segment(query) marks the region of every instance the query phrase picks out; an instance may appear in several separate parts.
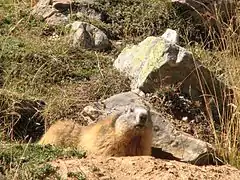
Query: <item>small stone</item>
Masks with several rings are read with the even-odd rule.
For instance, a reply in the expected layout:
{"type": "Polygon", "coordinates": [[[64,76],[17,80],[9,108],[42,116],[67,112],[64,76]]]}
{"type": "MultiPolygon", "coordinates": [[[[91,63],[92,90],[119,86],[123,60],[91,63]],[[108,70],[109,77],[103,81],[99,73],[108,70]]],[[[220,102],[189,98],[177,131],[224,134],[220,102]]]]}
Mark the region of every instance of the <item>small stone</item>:
{"type": "Polygon", "coordinates": [[[105,33],[96,27],[88,23],[79,21],[74,21],[76,22],[72,23],[71,34],[71,39],[73,47],[77,48],[78,47],[82,47],[87,49],[100,50],[106,50],[110,48],[110,44],[111,45],[109,40],[105,33]]]}
{"type": "Polygon", "coordinates": [[[182,117],[183,122],[184,121],[187,121],[188,119],[188,117],[182,117]]]}
{"type": "Polygon", "coordinates": [[[179,42],[179,36],[176,31],[171,29],[167,29],[163,35],[161,37],[165,39],[165,40],[171,42],[169,43],[178,44],[179,42]]]}

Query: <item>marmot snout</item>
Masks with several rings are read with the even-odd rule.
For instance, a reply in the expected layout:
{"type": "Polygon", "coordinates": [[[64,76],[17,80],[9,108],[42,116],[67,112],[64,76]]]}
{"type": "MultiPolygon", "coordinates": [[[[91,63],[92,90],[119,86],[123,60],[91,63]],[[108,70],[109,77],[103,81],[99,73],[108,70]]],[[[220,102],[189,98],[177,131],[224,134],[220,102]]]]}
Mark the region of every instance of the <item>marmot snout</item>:
{"type": "Polygon", "coordinates": [[[137,136],[138,134],[140,135],[150,128],[152,128],[152,123],[150,115],[148,110],[144,108],[140,107],[129,107],[128,109],[117,118],[116,119],[114,126],[116,135],[123,135],[127,133],[135,133],[137,136]]]}
{"type": "Polygon", "coordinates": [[[39,144],[50,144],[62,146],[67,147],[75,147],[80,150],[85,150],[88,154],[92,154],[110,156],[128,156],[147,155],[151,155],[152,133],[152,123],[150,113],[148,109],[141,107],[129,107],[125,112],[117,113],[104,119],[100,120],[96,123],[88,126],[81,126],[78,124],[71,121],[59,121],[52,125],[40,141],[39,144]]]}

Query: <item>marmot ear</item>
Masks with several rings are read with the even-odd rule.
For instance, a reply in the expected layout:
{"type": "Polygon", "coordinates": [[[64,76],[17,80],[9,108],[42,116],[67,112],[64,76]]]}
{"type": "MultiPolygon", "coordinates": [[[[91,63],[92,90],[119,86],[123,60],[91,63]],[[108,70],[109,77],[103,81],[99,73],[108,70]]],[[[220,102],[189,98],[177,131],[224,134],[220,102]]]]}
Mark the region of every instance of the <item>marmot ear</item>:
{"type": "Polygon", "coordinates": [[[114,127],[115,127],[116,120],[120,117],[122,113],[120,112],[116,112],[112,115],[111,122],[111,126],[114,127]]]}

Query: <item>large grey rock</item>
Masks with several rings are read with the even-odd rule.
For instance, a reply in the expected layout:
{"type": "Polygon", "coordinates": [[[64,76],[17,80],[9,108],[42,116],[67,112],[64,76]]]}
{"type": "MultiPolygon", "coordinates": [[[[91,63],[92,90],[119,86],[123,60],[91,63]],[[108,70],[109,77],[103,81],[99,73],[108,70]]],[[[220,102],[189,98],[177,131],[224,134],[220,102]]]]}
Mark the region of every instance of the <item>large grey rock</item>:
{"type": "Polygon", "coordinates": [[[89,106],[85,107],[82,113],[84,117],[91,119],[91,121],[94,121],[100,117],[105,116],[114,112],[124,112],[127,107],[134,105],[140,106],[150,110],[153,123],[153,136],[154,134],[152,145],[154,148],[158,149],[159,153],[165,152],[170,154],[177,159],[181,161],[188,162],[196,164],[202,164],[206,162],[210,153],[214,150],[210,144],[195,138],[185,133],[176,130],[170,122],[166,119],[160,113],[153,109],[149,103],[135,93],[131,92],[126,92],[119,94],[115,95],[107,99],[89,106]]]}
{"type": "Polygon", "coordinates": [[[159,84],[156,84],[156,80],[163,81],[165,77],[168,82],[179,82],[179,80],[183,80],[189,72],[185,68],[192,70],[194,63],[188,63],[185,61],[192,61],[192,54],[187,50],[168,41],[161,37],[154,37],[152,36],[147,38],[143,41],[137,45],[131,47],[127,47],[120,53],[118,57],[114,62],[114,67],[126,75],[131,79],[131,89],[139,89],[146,93],[154,91],[154,84],[159,87],[159,84]],[[164,73],[172,73],[173,75],[167,78],[163,72],[164,71],[168,71],[164,73]],[[185,72],[178,73],[176,70],[181,71],[181,69],[176,69],[176,67],[183,68],[185,72]],[[176,72],[181,76],[175,76],[176,72]],[[184,64],[182,65],[182,61],[184,64]],[[173,67],[171,71],[171,67],[173,67]],[[181,66],[185,65],[184,67],[181,66]]]}
{"type": "Polygon", "coordinates": [[[79,21],[74,21],[76,22],[72,23],[71,32],[71,38],[73,47],[83,47],[88,49],[101,50],[105,50],[109,48],[110,47],[110,43],[105,33],[96,27],[88,23],[79,21]]]}
{"type": "Polygon", "coordinates": [[[220,114],[225,106],[223,100],[225,100],[231,92],[224,84],[217,80],[215,76],[197,60],[193,56],[191,52],[182,47],[172,43],[172,42],[161,37],[155,37],[151,36],[138,44],[130,47],[127,47],[122,51],[114,62],[114,67],[131,79],[131,90],[139,89],[145,93],[151,93],[166,87],[179,87],[182,92],[190,95],[195,100],[203,101],[210,97],[212,98],[212,102],[218,105],[215,109],[219,109],[220,114]]]}

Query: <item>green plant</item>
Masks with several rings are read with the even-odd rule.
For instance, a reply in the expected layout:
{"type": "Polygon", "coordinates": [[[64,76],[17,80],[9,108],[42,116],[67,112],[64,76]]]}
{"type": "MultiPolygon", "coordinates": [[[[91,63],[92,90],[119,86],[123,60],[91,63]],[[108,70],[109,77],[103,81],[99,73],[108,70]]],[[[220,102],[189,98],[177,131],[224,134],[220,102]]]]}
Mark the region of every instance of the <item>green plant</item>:
{"type": "Polygon", "coordinates": [[[56,168],[52,167],[48,162],[58,158],[67,158],[74,157],[81,158],[85,156],[85,153],[72,149],[65,149],[59,148],[52,146],[43,146],[32,144],[0,144],[1,151],[0,154],[0,169],[4,175],[5,174],[7,178],[11,177],[21,179],[40,179],[54,175],[56,172],[56,168]]]}

